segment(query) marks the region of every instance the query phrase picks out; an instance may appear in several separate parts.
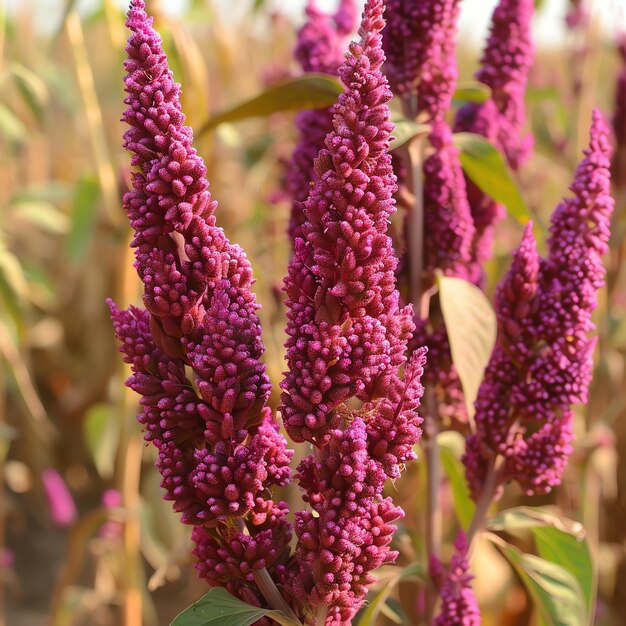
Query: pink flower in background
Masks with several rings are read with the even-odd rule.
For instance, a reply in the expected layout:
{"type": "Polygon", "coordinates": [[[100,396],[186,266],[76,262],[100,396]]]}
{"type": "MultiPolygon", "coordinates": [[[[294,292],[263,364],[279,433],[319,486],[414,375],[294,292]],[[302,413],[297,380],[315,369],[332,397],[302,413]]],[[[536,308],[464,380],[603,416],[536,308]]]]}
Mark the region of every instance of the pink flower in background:
{"type": "Polygon", "coordinates": [[[413,93],[417,97],[416,112],[423,121],[440,121],[449,109],[458,73],[455,57],[456,25],[461,5],[460,0],[387,0],[386,5],[387,26],[383,32],[383,46],[386,57],[385,73],[395,94],[409,99],[413,93]]]}
{"type": "Polygon", "coordinates": [[[54,468],[48,468],[42,471],[41,477],[45,495],[47,499],[52,519],[58,526],[65,527],[69,526],[77,519],[77,512],[75,503],[67,485],[59,473],[54,468]]]}
{"type": "Polygon", "coordinates": [[[440,612],[433,621],[433,626],[481,626],[481,616],[476,598],[471,586],[472,576],[469,572],[468,549],[465,535],[461,530],[454,544],[455,552],[445,574],[440,563],[436,559],[431,565],[431,570],[443,578],[443,583],[440,590],[441,600],[440,612]]]}
{"type": "MultiPolygon", "coordinates": [[[[532,150],[533,136],[525,133],[526,117],[524,101],[528,77],[534,58],[534,45],[532,39],[533,0],[501,0],[493,12],[490,34],[476,78],[490,88],[491,96],[484,104],[469,103],[458,109],[454,125],[455,132],[470,132],[482,135],[503,152],[510,166],[517,171],[528,158],[532,150]]],[[[489,197],[472,182],[468,180],[468,196],[475,228],[475,233],[472,248],[473,261],[478,267],[492,256],[494,227],[504,218],[505,208],[489,197]]],[[[484,281],[480,271],[474,280],[478,284],[484,281]]]]}

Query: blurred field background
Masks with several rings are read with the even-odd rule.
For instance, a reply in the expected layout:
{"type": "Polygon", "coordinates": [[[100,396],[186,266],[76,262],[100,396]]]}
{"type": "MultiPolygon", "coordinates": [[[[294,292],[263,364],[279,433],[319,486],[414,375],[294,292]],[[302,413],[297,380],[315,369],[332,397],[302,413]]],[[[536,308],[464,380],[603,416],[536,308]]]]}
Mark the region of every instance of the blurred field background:
{"type": "MultiPolygon", "coordinates": [[[[125,36],[123,9],[113,0],[94,0],[83,7],[40,0],[20,0],[0,8],[0,364],[0,625],[167,625],[176,614],[207,589],[195,577],[189,554],[188,533],[161,497],[152,449],[145,447],[135,421],[137,398],[123,387],[126,372],[117,353],[104,299],[110,295],[122,306],[139,301],[139,286],[133,269],[129,227],[121,208],[121,195],[128,184],[128,158],[121,149],[122,65],[125,36]]],[[[603,294],[597,317],[600,339],[591,403],[579,412],[577,448],[562,488],[532,504],[554,505],[567,516],[584,522],[595,543],[600,575],[597,625],[621,625],[626,618],[626,323],[626,281],[620,265],[624,249],[626,188],[616,189],[618,208],[609,267],[609,287],[603,294]]],[[[537,148],[519,183],[535,220],[542,226],[569,184],[588,130],[591,107],[597,104],[611,117],[619,62],[615,44],[616,24],[626,29],[624,0],[596,0],[598,11],[587,27],[569,31],[563,26],[564,3],[546,3],[540,11],[540,45],[527,100],[537,148]]],[[[183,85],[183,108],[192,127],[199,129],[211,115],[256,94],[275,81],[300,73],[291,55],[302,3],[232,0],[226,12],[222,1],[200,0],[185,3],[150,2],[176,78],[183,85]]],[[[219,201],[218,220],[232,240],[244,246],[254,265],[270,373],[275,386],[274,404],[281,372],[284,317],[278,294],[290,251],[286,233],[288,206],[280,192],[283,165],[295,141],[293,114],[279,114],[225,125],[196,137],[196,147],[205,159],[213,196],[219,201]]],[[[487,545],[476,551],[477,590],[486,625],[529,625],[530,603],[510,568],[487,545]]],[[[480,55],[481,39],[493,3],[470,3],[463,22],[459,58],[462,80],[470,80],[480,55]]],[[[509,219],[500,228],[495,259],[488,268],[491,289],[503,273],[522,228],[509,219]]],[[[413,525],[420,517],[420,471],[416,466],[395,487],[413,525]]],[[[508,504],[528,503],[513,493],[508,504]]],[[[415,594],[407,582],[399,594],[415,594]]],[[[398,544],[411,540],[399,532],[398,544]]]]}

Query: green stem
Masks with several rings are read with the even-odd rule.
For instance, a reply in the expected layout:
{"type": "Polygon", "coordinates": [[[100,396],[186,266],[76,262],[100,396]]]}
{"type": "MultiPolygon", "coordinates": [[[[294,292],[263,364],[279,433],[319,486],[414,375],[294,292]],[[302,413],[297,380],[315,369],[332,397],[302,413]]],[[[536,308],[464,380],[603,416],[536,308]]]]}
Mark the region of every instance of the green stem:
{"type": "MultiPolygon", "coordinates": [[[[271,608],[282,612],[291,620],[297,624],[301,624],[300,620],[293,610],[285,600],[265,567],[255,571],[254,575],[256,584],[271,608]]],[[[241,533],[247,533],[248,531],[245,521],[240,517],[235,520],[235,525],[241,533]]]]}
{"type": "Polygon", "coordinates": [[[499,456],[492,459],[489,465],[485,479],[484,488],[475,510],[467,535],[468,552],[472,547],[472,543],[478,531],[483,525],[490,507],[494,499],[501,481],[504,464],[504,459],[499,456]]]}

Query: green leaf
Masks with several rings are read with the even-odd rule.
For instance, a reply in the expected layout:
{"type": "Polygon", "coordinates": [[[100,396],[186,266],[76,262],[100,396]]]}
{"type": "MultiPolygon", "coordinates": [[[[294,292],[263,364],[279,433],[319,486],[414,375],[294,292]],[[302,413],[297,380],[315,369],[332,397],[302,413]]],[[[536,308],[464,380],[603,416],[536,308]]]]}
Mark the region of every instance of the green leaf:
{"type": "Polygon", "coordinates": [[[481,104],[487,101],[491,96],[491,89],[483,83],[476,81],[469,81],[465,82],[459,82],[453,96],[453,101],[466,102],[481,104]]]}
{"type": "Polygon", "coordinates": [[[53,234],[65,234],[70,228],[70,219],[52,203],[42,200],[31,200],[29,201],[22,201],[12,206],[12,210],[15,216],[25,220],[43,231],[53,234]]]}
{"type": "Polygon", "coordinates": [[[170,626],[249,626],[263,617],[269,617],[284,626],[294,626],[299,624],[288,618],[281,611],[263,609],[249,605],[229,594],[225,589],[219,588],[212,589],[200,599],[182,612],[172,621],[170,626]]]}
{"type": "Polygon", "coordinates": [[[0,104],[0,136],[10,143],[15,146],[19,146],[25,142],[27,135],[27,131],[25,126],[23,123],[6,105],[0,104]]]}
{"type": "Polygon", "coordinates": [[[485,138],[473,133],[455,133],[454,138],[454,144],[461,150],[460,157],[461,164],[466,175],[487,195],[497,202],[506,206],[509,213],[521,223],[526,224],[529,219],[529,211],[511,171],[502,153],[485,138]]]}
{"type": "Polygon", "coordinates": [[[69,258],[74,264],[80,263],[84,258],[88,248],[97,216],[97,209],[100,196],[100,186],[96,177],[83,177],[79,182],[75,192],[72,212],[71,229],[66,240],[66,251],[69,258]]]}
{"type": "Polygon", "coordinates": [[[49,101],[49,93],[45,82],[36,74],[25,66],[17,62],[11,66],[11,71],[15,83],[23,99],[37,121],[41,124],[43,121],[45,110],[49,101]]]}
{"type": "Polygon", "coordinates": [[[396,585],[402,580],[410,578],[417,578],[424,581],[425,577],[422,565],[419,563],[414,563],[404,568],[394,575],[390,576],[388,580],[384,583],[381,589],[377,591],[369,601],[366,607],[359,615],[357,626],[373,626],[377,617],[383,608],[389,595],[396,585]]]}
{"type": "Polygon", "coordinates": [[[537,507],[519,507],[503,511],[487,523],[487,528],[493,531],[515,532],[521,530],[530,530],[533,534],[539,555],[543,558],[562,567],[570,573],[576,581],[584,597],[584,604],[589,623],[594,614],[595,594],[595,570],[584,527],[579,522],[559,516],[547,510],[537,507]]]}
{"type": "Polygon", "coordinates": [[[496,543],[513,566],[524,583],[538,613],[540,626],[586,626],[584,599],[580,587],[571,573],[561,566],[536,556],[522,553],[518,549],[500,539],[496,543]]]}
{"type": "Polygon", "coordinates": [[[587,617],[586,624],[591,624],[595,611],[595,597],[596,581],[595,570],[588,543],[586,539],[581,540],[572,535],[552,527],[538,527],[532,529],[539,555],[543,558],[564,567],[575,578],[583,592],[587,617]]]}
{"type": "Polygon", "coordinates": [[[5,306],[7,311],[13,319],[18,329],[23,328],[23,315],[26,302],[28,298],[28,286],[23,269],[17,257],[10,251],[0,244],[0,302],[5,306]]]}
{"type": "Polygon", "coordinates": [[[431,127],[426,124],[421,124],[409,119],[403,118],[392,119],[394,126],[394,130],[392,133],[393,140],[391,144],[391,149],[394,150],[405,144],[416,136],[430,132],[431,127]]]}
{"type": "Polygon", "coordinates": [[[582,540],[585,536],[586,532],[583,526],[579,522],[559,516],[545,509],[538,507],[533,507],[521,506],[502,511],[496,516],[487,522],[486,526],[489,530],[510,532],[523,529],[527,529],[531,530],[538,527],[550,527],[573,536],[578,540],[582,540]]]}
{"type": "Polygon", "coordinates": [[[464,447],[464,439],[459,433],[452,431],[444,431],[438,435],[437,439],[439,446],[441,463],[450,483],[456,512],[460,523],[464,530],[469,529],[475,510],[475,504],[472,500],[465,476],[465,467],[460,460],[464,447]]]}
{"type": "Polygon", "coordinates": [[[201,135],[206,132],[225,122],[233,122],[255,117],[265,117],[278,112],[294,111],[327,107],[333,105],[344,89],[336,77],[319,73],[309,73],[302,76],[286,80],[270,86],[262,93],[228,110],[218,114],[206,121],[197,134],[201,135]]]}
{"type": "Polygon", "coordinates": [[[444,320],[450,344],[452,359],[459,376],[464,394],[468,414],[471,418],[474,413],[474,402],[495,342],[497,329],[496,317],[488,298],[478,287],[463,279],[438,275],[439,297],[444,320]]]}
{"type": "Polygon", "coordinates": [[[84,421],[84,433],[86,444],[99,475],[107,480],[113,476],[119,436],[119,423],[110,406],[105,404],[97,404],[90,409],[84,421]]]}

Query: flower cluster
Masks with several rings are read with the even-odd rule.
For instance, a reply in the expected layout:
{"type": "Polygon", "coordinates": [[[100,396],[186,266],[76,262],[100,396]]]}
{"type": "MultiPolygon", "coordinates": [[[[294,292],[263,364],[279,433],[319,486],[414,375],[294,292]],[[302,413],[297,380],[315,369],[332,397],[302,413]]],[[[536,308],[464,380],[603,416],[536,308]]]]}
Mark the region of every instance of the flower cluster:
{"type": "Polygon", "coordinates": [[[384,59],[381,47],[383,0],[369,0],[365,5],[359,43],[354,43],[338,74],[346,88],[334,109],[333,129],[314,163],[318,176],[303,207],[305,218],[285,282],[288,312],[287,371],[282,384],[281,411],[287,431],[295,441],[312,441],[317,451],[299,463],[297,478],[311,509],[296,514],[298,570],[292,583],[294,594],[307,609],[306,619],[325,617],[327,626],[348,625],[361,604],[372,579],[371,570],[395,557],[388,544],[402,511],[381,494],[386,478],[399,476],[401,465],[414,457],[413,447],[421,435],[416,410],[423,392],[420,382],[426,351],[418,349],[406,365],[404,354],[413,329],[411,307],[400,308],[394,273],[397,264],[387,232],[396,186],[388,150],[392,126],[387,105],[392,95],[380,68],[384,59]],[[355,398],[363,403],[359,409],[351,406],[355,398]],[[404,378],[398,375],[404,365],[404,378]]]}
{"type": "Polygon", "coordinates": [[[465,535],[461,530],[454,544],[455,552],[450,563],[446,574],[444,575],[443,568],[437,559],[431,562],[431,574],[435,579],[439,577],[443,578],[443,583],[440,590],[441,602],[440,612],[433,622],[433,626],[481,626],[481,617],[477,602],[471,585],[472,577],[469,571],[468,554],[468,548],[465,535]]]}
{"type": "MultiPolygon", "coordinates": [[[[335,15],[331,18],[316,7],[314,0],[310,0],[306,10],[307,20],[303,27],[298,32],[295,56],[305,72],[320,72],[336,75],[344,57],[345,38],[354,30],[356,18],[355,0],[342,0],[335,15]]],[[[332,128],[333,111],[332,107],[300,111],[296,116],[296,125],[298,132],[298,140],[287,168],[285,179],[285,187],[292,205],[288,232],[292,242],[296,238],[305,219],[302,209],[302,204],[308,196],[311,181],[315,180],[314,160],[323,147],[326,136],[332,128]]]]}
{"type": "Polygon", "coordinates": [[[144,286],[144,309],[120,310],[109,300],[113,323],[125,361],[133,368],[127,384],[141,396],[142,412],[138,418],[146,430],[146,439],[156,445],[163,488],[184,522],[198,526],[193,535],[199,542],[198,555],[207,559],[198,568],[210,581],[226,584],[250,583],[249,572],[270,565],[288,544],[290,534],[285,505],[268,499],[268,487],[287,484],[291,454],[266,403],[271,389],[261,358],[263,348],[252,285],[252,269],[243,252],[228,241],[222,230],[215,226],[215,205],[209,193],[204,164],[192,146],[192,130],[185,125],[180,106],[180,90],[168,68],[161,41],[145,11],[144,0],[133,0],[126,24],[132,33],[127,45],[126,76],[125,147],[133,153],[133,190],[124,196],[124,205],[135,233],[136,268],[144,286]],[[228,558],[213,559],[234,546],[227,527],[235,518],[243,521],[249,530],[248,549],[239,557],[238,570],[223,571],[228,558]]]}
{"type": "Polygon", "coordinates": [[[387,0],[387,26],[383,34],[383,46],[386,57],[385,71],[394,92],[409,99],[415,95],[417,102],[416,111],[425,121],[442,120],[449,106],[458,74],[454,54],[457,16],[460,10],[460,0],[442,0],[438,2],[415,2],[411,0],[387,0]]]}
{"type": "Polygon", "coordinates": [[[613,128],[615,140],[615,152],[612,167],[612,178],[616,187],[619,189],[626,188],[626,31],[619,36],[618,49],[621,65],[621,67],[617,82],[615,96],[615,110],[613,120],[613,128]]]}
{"type": "Polygon", "coordinates": [[[588,335],[594,327],[591,317],[604,274],[601,257],[608,249],[609,227],[613,205],[610,195],[610,148],[607,127],[599,112],[594,111],[589,146],[578,168],[571,188],[574,198],[564,200],[554,212],[551,223],[548,258],[539,259],[530,225],[526,230],[509,272],[497,289],[495,303],[498,320],[498,338],[476,400],[476,433],[468,439],[464,459],[469,483],[475,498],[479,496],[488,472],[493,469],[497,457],[503,458],[500,480],[516,480],[528,494],[546,493],[560,483],[563,470],[571,451],[573,404],[586,401],[593,366],[592,357],[595,341],[588,335]]]}
{"type": "MultiPolygon", "coordinates": [[[[459,109],[455,122],[455,131],[472,132],[483,136],[503,151],[511,168],[518,169],[528,157],[532,148],[532,135],[524,135],[525,117],[524,96],[528,77],[533,60],[534,49],[531,37],[531,23],[534,9],[533,0],[500,0],[493,14],[490,35],[476,78],[491,89],[491,97],[483,104],[469,103],[459,109]]],[[[476,231],[473,246],[473,255],[476,263],[480,264],[491,257],[493,230],[504,216],[504,208],[487,196],[470,181],[468,181],[468,195],[476,231]]]]}

